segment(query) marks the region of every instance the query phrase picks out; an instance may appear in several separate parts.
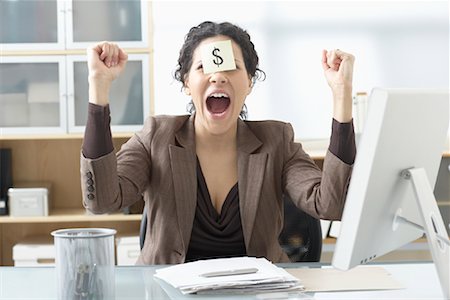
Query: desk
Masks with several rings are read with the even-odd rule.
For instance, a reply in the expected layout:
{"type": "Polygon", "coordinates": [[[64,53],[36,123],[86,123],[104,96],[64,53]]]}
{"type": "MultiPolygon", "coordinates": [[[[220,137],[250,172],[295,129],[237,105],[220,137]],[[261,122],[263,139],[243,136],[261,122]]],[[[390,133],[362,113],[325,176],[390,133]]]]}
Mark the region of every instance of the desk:
{"type": "MultiPolygon", "coordinates": [[[[407,287],[406,289],[396,290],[353,292],[316,293],[309,293],[299,296],[291,295],[287,298],[281,299],[444,299],[442,293],[435,268],[432,263],[425,262],[423,263],[403,263],[377,264],[393,274],[395,278],[407,287]]],[[[190,295],[184,296],[177,290],[158,280],[153,278],[154,270],[162,266],[133,266],[129,267],[116,267],[116,300],[137,299],[253,299],[263,299],[254,295],[245,297],[241,295],[236,297],[190,295]]],[[[38,300],[56,299],[55,269],[51,267],[0,267],[0,300],[6,300],[19,299],[23,300],[40,299],[38,300]]],[[[294,267],[320,267],[320,264],[293,263],[279,265],[287,268],[294,267]]]]}

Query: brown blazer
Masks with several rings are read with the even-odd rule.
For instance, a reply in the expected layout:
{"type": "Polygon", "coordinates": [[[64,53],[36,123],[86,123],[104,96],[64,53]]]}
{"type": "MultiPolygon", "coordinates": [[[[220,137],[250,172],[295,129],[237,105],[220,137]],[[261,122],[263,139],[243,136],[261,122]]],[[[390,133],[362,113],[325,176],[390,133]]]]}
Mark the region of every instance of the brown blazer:
{"type": "MultiPolygon", "coordinates": [[[[197,187],[194,116],[155,116],[147,119],[143,128],[125,143],[117,154],[111,153],[97,159],[88,159],[81,155],[81,169],[83,201],[86,208],[95,213],[105,213],[115,211],[128,206],[143,198],[147,203],[148,226],[144,246],[138,260],[139,264],[171,264],[184,262],[190,239],[197,201],[197,187]]],[[[290,261],[278,243],[278,237],[283,225],[282,194],[287,193],[297,206],[317,218],[340,219],[352,168],[328,151],[326,155],[322,172],[304,151],[299,143],[295,143],[293,130],[290,124],[276,121],[239,121],[237,137],[238,153],[238,172],[240,211],[245,244],[248,256],[265,257],[274,262],[285,262],[290,261]]]]}

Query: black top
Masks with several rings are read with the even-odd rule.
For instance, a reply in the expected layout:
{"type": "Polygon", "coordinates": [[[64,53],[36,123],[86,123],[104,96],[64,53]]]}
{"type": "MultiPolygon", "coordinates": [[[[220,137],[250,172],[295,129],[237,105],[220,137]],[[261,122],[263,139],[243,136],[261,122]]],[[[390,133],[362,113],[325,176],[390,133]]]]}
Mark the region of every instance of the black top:
{"type": "Polygon", "coordinates": [[[199,161],[197,159],[197,180],[198,184],[197,195],[197,203],[192,232],[190,241],[186,257],[186,261],[198,260],[199,259],[224,257],[239,256],[246,255],[246,251],[241,222],[239,205],[238,184],[236,183],[229,192],[222,206],[220,215],[213,206],[207,186],[199,161]]]}

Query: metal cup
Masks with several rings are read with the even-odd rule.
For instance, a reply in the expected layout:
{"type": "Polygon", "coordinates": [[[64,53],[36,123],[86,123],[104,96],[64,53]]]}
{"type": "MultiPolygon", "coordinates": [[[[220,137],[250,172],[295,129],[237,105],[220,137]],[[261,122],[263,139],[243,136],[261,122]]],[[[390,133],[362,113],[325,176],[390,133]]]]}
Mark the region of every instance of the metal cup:
{"type": "Polygon", "coordinates": [[[114,299],[115,294],[114,257],[114,236],[117,230],[102,228],[76,228],[72,229],[62,229],[51,232],[54,237],[56,254],[55,260],[56,266],[57,291],[58,299],[73,300],[114,299]]]}

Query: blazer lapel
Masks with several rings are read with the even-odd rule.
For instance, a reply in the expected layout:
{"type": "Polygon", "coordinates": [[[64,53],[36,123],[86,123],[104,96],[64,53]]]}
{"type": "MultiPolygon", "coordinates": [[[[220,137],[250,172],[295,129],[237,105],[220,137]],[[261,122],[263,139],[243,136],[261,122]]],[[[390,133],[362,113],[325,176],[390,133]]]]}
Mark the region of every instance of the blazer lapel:
{"type": "MultiPolygon", "coordinates": [[[[179,222],[180,231],[182,235],[183,242],[186,252],[188,247],[194,219],[197,199],[197,184],[195,142],[195,136],[193,120],[193,115],[175,136],[179,146],[175,145],[169,145],[169,149],[176,204],[176,210],[179,222]]],[[[238,179],[240,206],[241,219],[246,247],[248,249],[259,203],[260,193],[261,193],[267,157],[267,153],[253,153],[263,144],[253,133],[243,121],[239,121],[237,141],[238,145],[238,179]]]]}
{"type": "Polygon", "coordinates": [[[178,218],[178,223],[182,236],[184,247],[186,252],[188,247],[195,214],[197,194],[197,185],[196,162],[193,116],[191,116],[189,120],[175,135],[177,141],[180,146],[173,145],[169,145],[169,150],[176,205],[176,210],[178,218]]]}
{"type": "Polygon", "coordinates": [[[267,153],[253,153],[263,144],[253,133],[243,121],[238,121],[238,136],[237,140],[238,144],[238,177],[239,195],[241,220],[244,238],[247,250],[249,249],[249,245],[259,203],[267,158],[267,153]]]}

